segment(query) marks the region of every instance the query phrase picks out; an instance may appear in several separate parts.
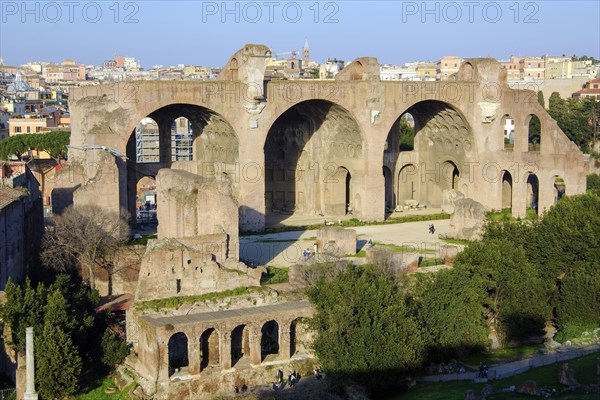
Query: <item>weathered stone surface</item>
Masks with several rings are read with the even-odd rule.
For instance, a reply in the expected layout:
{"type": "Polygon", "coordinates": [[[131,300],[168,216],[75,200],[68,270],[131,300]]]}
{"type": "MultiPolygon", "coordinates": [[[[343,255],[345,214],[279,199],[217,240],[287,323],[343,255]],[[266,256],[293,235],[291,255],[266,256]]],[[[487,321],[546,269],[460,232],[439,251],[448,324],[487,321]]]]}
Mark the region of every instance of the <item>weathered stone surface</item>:
{"type": "Polygon", "coordinates": [[[479,398],[475,393],[473,390],[466,390],[465,393],[464,400],[479,400],[479,398]]]}
{"type": "Polygon", "coordinates": [[[233,259],[227,257],[228,239],[227,235],[223,233],[187,238],[174,238],[150,240],[142,260],[136,294],[136,301],[142,301],[180,296],[200,295],[206,293],[228,290],[243,286],[259,286],[263,267],[255,268],[249,268],[244,264],[233,259]]]}
{"type": "Polygon", "coordinates": [[[540,396],[541,394],[540,388],[536,381],[530,380],[528,380],[522,384],[517,387],[516,392],[529,395],[532,396],[540,396]]]}
{"type": "Polygon", "coordinates": [[[374,247],[366,249],[366,263],[375,265],[387,268],[395,274],[416,272],[418,266],[419,256],[418,251],[412,251],[396,252],[381,246],[374,246],[374,247]]]}
{"type": "Polygon", "coordinates": [[[216,179],[206,178],[183,170],[161,169],[158,174],[156,180],[158,204],[157,208],[158,226],[158,239],[191,237],[210,234],[227,234],[227,244],[220,250],[226,252],[227,257],[237,259],[238,255],[238,205],[233,193],[232,185],[226,180],[217,181],[216,179]]]}
{"type": "Polygon", "coordinates": [[[485,221],[486,213],[488,210],[485,206],[478,202],[469,198],[455,201],[454,206],[455,210],[451,217],[450,224],[450,229],[448,235],[453,238],[467,240],[476,240],[480,239],[485,221]]]}
{"type": "Polygon", "coordinates": [[[565,385],[570,386],[574,386],[579,385],[579,384],[575,378],[575,374],[573,369],[569,368],[568,363],[563,363],[560,368],[558,373],[558,377],[559,383],[565,385]]]}
{"type": "Polygon", "coordinates": [[[450,214],[454,213],[455,209],[454,205],[456,201],[465,198],[464,194],[454,189],[444,190],[442,194],[443,198],[442,205],[442,211],[446,213],[450,214]]]}
{"type": "Polygon", "coordinates": [[[342,227],[328,226],[317,230],[317,252],[320,253],[330,254],[339,257],[356,254],[356,230],[344,228],[342,227]]]}

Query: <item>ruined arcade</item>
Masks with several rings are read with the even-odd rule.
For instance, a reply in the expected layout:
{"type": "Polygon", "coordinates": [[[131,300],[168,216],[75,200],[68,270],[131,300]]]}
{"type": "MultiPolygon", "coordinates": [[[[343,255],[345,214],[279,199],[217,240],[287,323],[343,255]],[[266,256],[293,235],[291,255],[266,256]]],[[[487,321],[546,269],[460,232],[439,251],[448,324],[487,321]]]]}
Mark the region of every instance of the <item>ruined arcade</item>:
{"type": "Polygon", "coordinates": [[[106,208],[135,210],[135,184],[144,176],[156,177],[160,168],[180,169],[202,176],[231,180],[239,206],[239,226],[242,231],[259,231],[265,229],[265,216],[275,213],[334,216],[348,213],[365,220],[384,220],[386,211],[413,199],[431,207],[441,207],[444,190],[453,189],[491,209],[511,208],[514,216],[524,216],[526,208],[548,209],[556,200],[555,178],[562,177],[567,195],[581,193],[585,190],[586,158],[537,102],[535,92],[511,90],[506,83],[506,72],[494,59],[468,59],[451,82],[384,82],[379,80],[379,66],[374,58],[358,58],[332,80],[264,81],[264,69],[271,51],[263,45],[246,45],[230,58],[218,81],[198,82],[131,82],[76,89],[71,95],[72,132],[69,160],[72,167],[57,179],[56,204],[95,204],[106,208]],[[137,163],[134,131],[143,118],[153,118],[158,128],[157,157],[151,162],[137,163]],[[170,131],[174,120],[180,117],[189,119],[193,137],[191,157],[182,161],[173,156],[170,131]],[[413,117],[415,130],[414,149],[405,151],[397,145],[401,118],[407,112],[413,117]],[[503,128],[506,117],[514,121],[514,139],[506,144],[503,128]],[[528,133],[532,118],[537,118],[541,127],[538,141],[532,142],[528,133]],[[98,150],[98,145],[114,149],[124,157],[98,150]]]}
{"type": "MultiPolygon", "coordinates": [[[[332,80],[265,80],[265,69],[271,51],[264,45],[246,45],[230,58],[217,81],[197,82],[132,82],[75,89],[70,96],[72,132],[68,166],[59,172],[53,202],[57,206],[91,204],[115,211],[123,209],[136,213],[136,186],[142,177],[156,178],[158,197],[158,239],[149,243],[142,261],[135,303],[223,291],[241,287],[260,287],[260,269],[249,268],[239,261],[239,231],[264,231],[270,215],[322,216],[333,219],[350,214],[364,220],[384,220],[390,211],[416,203],[439,209],[454,195],[477,202],[489,209],[511,209],[513,216],[524,217],[528,207],[540,212],[551,207],[559,196],[556,181],[567,195],[585,192],[588,158],[566,136],[538,102],[534,92],[511,90],[506,83],[506,71],[493,59],[468,59],[451,81],[438,82],[381,82],[376,58],[358,58],[332,80]],[[154,127],[156,144],[152,157],[144,157],[136,143],[142,120],[154,127]],[[183,117],[189,122],[191,141],[185,154],[173,133],[174,122],[183,117]],[[403,116],[410,115],[414,128],[414,145],[409,150],[400,144],[403,116]],[[514,136],[507,138],[503,129],[507,118],[514,121],[514,136]],[[538,136],[531,134],[533,120],[538,120],[538,136]]],[[[203,377],[219,375],[219,385],[232,385],[240,375],[248,382],[261,381],[266,367],[312,357],[310,351],[297,351],[309,337],[302,327],[302,318],[313,315],[308,302],[284,302],[259,290],[246,298],[211,308],[129,311],[128,320],[138,331],[127,330],[137,355],[134,367],[148,391],[167,399],[217,390],[203,377]]]]}

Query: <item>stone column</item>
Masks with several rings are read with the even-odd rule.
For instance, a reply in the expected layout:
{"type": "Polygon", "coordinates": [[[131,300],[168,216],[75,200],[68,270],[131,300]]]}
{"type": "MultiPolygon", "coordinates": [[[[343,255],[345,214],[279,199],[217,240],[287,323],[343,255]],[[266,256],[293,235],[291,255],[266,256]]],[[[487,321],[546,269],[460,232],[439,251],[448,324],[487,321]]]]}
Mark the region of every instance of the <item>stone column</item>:
{"type": "Polygon", "coordinates": [[[260,365],[261,361],[261,333],[260,328],[256,328],[251,331],[250,338],[250,361],[252,365],[260,365]]]}
{"type": "Polygon", "coordinates": [[[515,177],[513,177],[512,200],[512,215],[517,218],[524,218],[526,215],[526,206],[527,190],[527,186],[526,182],[521,182],[524,178],[522,173],[519,177],[515,173],[515,177]]]}
{"type": "Polygon", "coordinates": [[[555,193],[554,182],[555,178],[553,176],[548,179],[538,176],[539,183],[538,194],[538,215],[541,215],[544,211],[548,211],[555,203],[556,194],[555,193]]]}
{"type": "Polygon", "coordinates": [[[190,338],[188,341],[188,371],[191,375],[195,375],[201,373],[201,339],[197,338],[190,334],[188,337],[190,338]]]}
{"type": "Polygon", "coordinates": [[[283,321],[280,326],[279,345],[279,354],[281,360],[289,360],[291,357],[291,328],[290,330],[291,322],[289,321],[283,321]],[[287,327],[287,329],[282,329],[282,327],[287,327]]]}
{"type": "Polygon", "coordinates": [[[34,349],[34,336],[33,327],[27,327],[26,330],[26,388],[24,396],[24,400],[38,400],[38,395],[35,389],[35,372],[34,349]]]}
{"type": "Polygon", "coordinates": [[[222,331],[226,328],[221,328],[221,334],[219,354],[220,354],[220,362],[222,370],[227,370],[232,368],[231,345],[231,336],[229,332],[222,331]]]}

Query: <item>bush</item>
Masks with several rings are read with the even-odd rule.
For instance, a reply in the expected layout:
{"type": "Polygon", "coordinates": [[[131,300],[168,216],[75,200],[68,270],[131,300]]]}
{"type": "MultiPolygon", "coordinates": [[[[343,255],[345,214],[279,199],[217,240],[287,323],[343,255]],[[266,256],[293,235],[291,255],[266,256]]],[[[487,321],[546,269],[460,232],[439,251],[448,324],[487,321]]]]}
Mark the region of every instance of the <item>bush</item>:
{"type": "Polygon", "coordinates": [[[412,299],[411,306],[418,318],[421,328],[427,336],[427,342],[430,360],[441,361],[479,351],[488,347],[486,316],[486,310],[484,306],[484,288],[483,281],[472,276],[468,271],[457,269],[439,271],[434,274],[415,274],[416,284],[412,299]]]}
{"type": "Polygon", "coordinates": [[[550,288],[538,275],[537,268],[529,262],[522,247],[515,247],[514,243],[505,239],[491,239],[471,244],[464,252],[459,254],[455,261],[455,269],[470,271],[472,278],[483,281],[484,304],[488,313],[488,322],[491,328],[495,328],[506,342],[541,334],[550,315],[550,309],[548,303],[550,288]]]}
{"type": "Polygon", "coordinates": [[[598,325],[600,322],[600,262],[596,261],[595,263],[587,262],[578,262],[573,265],[569,274],[565,275],[558,283],[558,295],[556,307],[556,315],[559,329],[563,329],[569,325],[598,325]]]}
{"type": "Polygon", "coordinates": [[[403,295],[399,292],[393,277],[386,276],[371,266],[363,267],[350,266],[329,279],[321,278],[316,285],[307,290],[308,297],[315,306],[315,314],[310,325],[319,333],[313,345],[316,352],[334,382],[356,381],[378,391],[397,382],[391,377],[418,367],[424,361],[425,351],[423,336],[415,319],[411,314],[403,295]]]}
{"type": "Polygon", "coordinates": [[[101,340],[101,347],[102,353],[101,362],[105,365],[112,371],[117,366],[123,363],[130,351],[130,345],[125,340],[122,335],[109,329],[106,329],[101,340]]]}

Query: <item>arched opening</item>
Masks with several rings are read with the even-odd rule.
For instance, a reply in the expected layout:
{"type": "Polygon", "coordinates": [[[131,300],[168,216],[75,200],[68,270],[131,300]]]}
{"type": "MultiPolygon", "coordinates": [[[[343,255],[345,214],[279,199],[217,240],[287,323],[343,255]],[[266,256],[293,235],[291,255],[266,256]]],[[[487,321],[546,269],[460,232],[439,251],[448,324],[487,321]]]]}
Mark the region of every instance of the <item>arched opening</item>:
{"type": "Polygon", "coordinates": [[[503,210],[507,209],[512,210],[512,190],[513,184],[511,175],[508,171],[504,171],[502,178],[502,204],[501,206],[503,210]]]}
{"type": "Polygon", "coordinates": [[[514,147],[515,129],[515,120],[509,115],[504,115],[502,119],[503,136],[503,146],[504,150],[512,151],[514,147]]]}
{"type": "Polygon", "coordinates": [[[343,167],[338,167],[333,174],[326,179],[326,195],[325,210],[328,215],[337,216],[346,215],[352,213],[351,192],[351,175],[347,169],[343,167]]]}
{"type": "Polygon", "coordinates": [[[169,376],[181,372],[183,368],[187,368],[189,366],[188,351],[188,338],[184,333],[178,332],[171,336],[168,343],[168,354],[169,376]]]}
{"type": "Polygon", "coordinates": [[[392,173],[388,167],[384,165],[383,168],[383,172],[385,188],[385,207],[386,213],[392,213],[395,208],[395,204],[393,190],[393,180],[392,173]]]}
{"type": "Polygon", "coordinates": [[[537,116],[533,114],[529,116],[528,129],[528,151],[540,151],[541,135],[541,124],[540,120],[537,116]]]}
{"type": "Polygon", "coordinates": [[[563,178],[559,176],[555,176],[554,183],[554,204],[555,204],[565,195],[566,191],[566,186],[563,178]]]}
{"type": "Polygon", "coordinates": [[[309,351],[310,331],[307,327],[304,318],[296,318],[291,322],[290,329],[290,356],[292,357],[295,355],[299,356],[303,355],[307,355],[309,351]]]}
{"type": "Polygon", "coordinates": [[[261,360],[264,361],[267,357],[271,355],[275,355],[274,360],[279,353],[279,326],[275,319],[267,322],[262,326],[261,331],[261,360]]]}
{"type": "Polygon", "coordinates": [[[191,161],[193,158],[193,130],[191,122],[186,117],[179,117],[173,121],[171,132],[171,139],[172,149],[171,158],[173,162],[178,161],[191,161]]]}
{"type": "Polygon", "coordinates": [[[526,181],[527,187],[526,208],[533,210],[538,215],[539,181],[535,174],[529,174],[526,181]]]}
{"type": "Polygon", "coordinates": [[[135,129],[135,157],[136,163],[155,163],[160,161],[160,151],[159,128],[157,122],[151,118],[146,117],[139,122],[135,129]]]}
{"type": "Polygon", "coordinates": [[[399,173],[398,180],[398,186],[397,199],[398,205],[403,206],[407,206],[406,201],[415,200],[415,195],[417,191],[418,177],[418,172],[417,167],[413,164],[409,164],[402,167],[399,173]]]}
{"type": "Polygon", "coordinates": [[[250,329],[245,325],[239,325],[232,331],[231,336],[231,353],[232,367],[244,361],[249,360],[250,354],[250,338],[249,333],[250,329]]]}
{"type": "Polygon", "coordinates": [[[214,328],[210,328],[203,332],[200,338],[200,364],[201,372],[208,368],[218,367],[220,360],[219,334],[214,328]]]}
{"type": "Polygon", "coordinates": [[[156,228],[157,219],[156,214],[157,203],[156,186],[155,178],[147,176],[141,178],[136,185],[136,227],[139,228],[143,227],[149,229],[156,228]]]}
{"type": "Polygon", "coordinates": [[[427,100],[416,103],[405,111],[393,124],[388,134],[384,151],[383,165],[398,174],[397,186],[394,191],[397,195],[396,204],[403,207],[408,200],[412,205],[421,204],[433,207],[441,207],[444,190],[459,189],[459,167],[467,162],[474,148],[474,139],[471,128],[462,113],[450,104],[434,100],[427,100]],[[419,159],[419,166],[406,166],[419,159]],[[403,151],[413,151],[409,154],[402,155],[403,151]]]}
{"type": "Polygon", "coordinates": [[[455,163],[449,160],[442,162],[439,166],[439,171],[429,174],[425,187],[425,197],[429,205],[433,207],[441,207],[443,200],[444,191],[456,189],[457,187],[460,174],[459,170],[455,163]]]}
{"type": "MultiPolygon", "coordinates": [[[[133,131],[127,143],[127,208],[131,215],[136,215],[137,183],[143,176],[156,176],[160,168],[170,168],[175,164],[180,169],[208,178],[226,179],[224,173],[237,173],[239,154],[239,143],[236,134],[231,126],[222,116],[211,110],[201,106],[186,104],[170,104],[152,112],[140,120],[133,131]]],[[[239,179],[232,179],[235,192],[239,179]]]]}
{"type": "MultiPolygon", "coordinates": [[[[265,205],[266,225],[270,226],[292,215],[312,216],[316,214],[328,214],[343,215],[348,211],[345,196],[349,194],[344,188],[347,177],[338,167],[343,164],[346,172],[351,170],[360,173],[364,167],[362,161],[363,146],[360,128],[350,113],[336,104],[322,100],[311,100],[297,104],[286,111],[274,122],[267,135],[264,147],[265,165],[265,205]],[[341,191],[342,195],[330,192],[332,186],[341,191]]],[[[357,211],[355,204],[352,210],[357,211]]]]}

